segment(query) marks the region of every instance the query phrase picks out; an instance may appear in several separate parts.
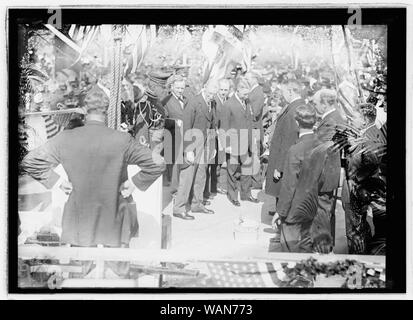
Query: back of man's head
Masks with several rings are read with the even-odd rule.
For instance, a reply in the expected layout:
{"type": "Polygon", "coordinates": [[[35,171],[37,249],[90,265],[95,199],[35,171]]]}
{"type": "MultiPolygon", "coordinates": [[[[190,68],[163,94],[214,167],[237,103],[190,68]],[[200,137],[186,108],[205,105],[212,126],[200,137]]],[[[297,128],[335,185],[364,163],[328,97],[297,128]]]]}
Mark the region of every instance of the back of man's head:
{"type": "Polygon", "coordinates": [[[85,108],[88,114],[98,114],[105,115],[109,106],[109,99],[105,92],[99,88],[95,86],[88,92],[86,96],[84,101],[85,105],[85,108]]]}
{"type": "Polygon", "coordinates": [[[307,129],[312,129],[316,122],[316,111],[314,107],[308,104],[302,104],[297,107],[295,113],[295,119],[298,123],[300,128],[307,129]]]}
{"type": "Polygon", "coordinates": [[[320,102],[321,100],[321,103],[331,106],[335,105],[337,101],[337,96],[336,91],[335,91],[331,89],[322,89],[318,91],[320,102]]]}

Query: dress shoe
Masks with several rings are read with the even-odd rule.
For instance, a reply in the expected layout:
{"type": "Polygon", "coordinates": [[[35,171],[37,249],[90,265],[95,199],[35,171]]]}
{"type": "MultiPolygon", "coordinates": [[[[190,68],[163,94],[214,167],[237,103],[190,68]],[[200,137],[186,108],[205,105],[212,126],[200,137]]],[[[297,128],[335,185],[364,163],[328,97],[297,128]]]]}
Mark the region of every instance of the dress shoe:
{"type": "Polygon", "coordinates": [[[193,220],[195,219],[194,216],[190,215],[186,213],[173,213],[173,216],[179,218],[183,219],[184,220],[193,220]]]}
{"type": "Polygon", "coordinates": [[[223,189],[219,188],[217,189],[217,193],[222,194],[227,194],[227,191],[223,189]]]}
{"type": "Polygon", "coordinates": [[[196,213],[213,214],[214,214],[214,211],[206,208],[204,207],[199,207],[197,208],[191,209],[191,212],[196,213]]]}
{"type": "Polygon", "coordinates": [[[240,206],[241,205],[239,201],[237,200],[228,200],[235,206],[240,206]]]}
{"type": "Polygon", "coordinates": [[[259,200],[251,196],[247,197],[249,198],[241,199],[243,201],[249,201],[254,203],[258,203],[259,201],[259,200]]]}
{"type": "Polygon", "coordinates": [[[274,211],[270,211],[267,213],[271,216],[274,216],[276,212],[274,211]]]}
{"type": "Polygon", "coordinates": [[[204,206],[211,205],[211,201],[208,200],[204,200],[203,203],[204,206]]]}

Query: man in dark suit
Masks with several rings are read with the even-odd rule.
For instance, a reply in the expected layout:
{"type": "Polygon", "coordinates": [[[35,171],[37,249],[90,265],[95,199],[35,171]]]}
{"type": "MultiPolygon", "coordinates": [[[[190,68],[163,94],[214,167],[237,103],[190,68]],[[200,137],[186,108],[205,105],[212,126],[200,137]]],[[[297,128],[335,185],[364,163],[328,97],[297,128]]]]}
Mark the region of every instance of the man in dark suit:
{"type": "MultiPolygon", "coordinates": [[[[206,190],[211,193],[214,191],[221,194],[226,194],[227,190],[227,181],[226,158],[224,147],[225,145],[225,136],[221,137],[218,133],[216,140],[217,154],[215,160],[215,164],[211,164],[210,167],[209,176],[207,170],[207,177],[206,190]]],[[[219,134],[219,132],[227,116],[227,111],[224,107],[224,103],[227,101],[230,89],[230,81],[227,79],[221,79],[218,83],[218,93],[214,96],[215,106],[215,127],[219,134]]]]}
{"type": "MultiPolygon", "coordinates": [[[[310,162],[311,153],[317,144],[317,138],[313,131],[313,127],[316,121],[316,113],[315,108],[309,105],[303,104],[296,107],[295,118],[299,127],[299,134],[297,142],[289,148],[286,159],[283,171],[283,183],[281,187],[279,199],[277,206],[277,211],[273,218],[273,225],[278,227],[281,231],[281,244],[283,251],[292,252],[312,252],[312,243],[310,239],[311,212],[311,208],[317,205],[310,206],[306,208],[307,212],[303,212],[297,209],[297,204],[301,204],[304,201],[303,194],[297,191],[304,183],[302,177],[299,179],[302,174],[304,163],[310,162]]],[[[310,190],[317,186],[317,179],[311,179],[311,188],[307,188],[308,192],[306,195],[311,194],[310,190]]],[[[314,197],[313,203],[316,203],[318,198],[314,197]]]]}
{"type": "Polygon", "coordinates": [[[131,235],[132,227],[136,232],[136,211],[134,216],[128,213],[127,207],[131,204],[131,194],[135,185],[141,190],[145,190],[163,173],[165,166],[163,158],[156,154],[152,154],[150,149],[142,145],[127,133],[114,130],[105,126],[105,120],[109,102],[107,96],[99,88],[94,88],[87,95],[85,101],[87,113],[85,126],[63,131],[50,140],[45,144],[29,153],[22,162],[23,171],[49,188],[62,183],[63,189],[69,191],[73,189],[64,208],[61,241],[68,244],[87,247],[99,245],[114,247],[128,246],[131,235]],[[59,163],[63,166],[70,182],[63,181],[53,170],[59,163]],[[138,165],[142,170],[129,180],[127,174],[127,165],[138,165]]]}
{"type": "Polygon", "coordinates": [[[184,141],[184,162],[180,166],[179,181],[179,185],[173,208],[173,215],[180,218],[189,220],[194,218],[186,212],[186,207],[191,201],[191,212],[198,213],[212,214],[215,212],[206,208],[204,204],[203,193],[205,188],[206,174],[206,170],[209,162],[216,156],[214,120],[211,103],[217,91],[217,85],[210,81],[205,87],[200,94],[193,97],[188,103],[184,113],[183,123],[184,141]],[[190,194],[192,188],[192,199],[190,199],[190,194]]]}
{"type": "MultiPolygon", "coordinates": [[[[290,79],[287,83],[281,86],[281,90],[284,98],[288,103],[280,112],[277,118],[270,146],[270,149],[266,179],[265,191],[268,195],[272,195],[277,199],[280,193],[282,182],[282,173],[285,162],[286,156],[290,147],[294,144],[298,136],[298,126],[294,118],[296,107],[305,103],[301,96],[302,87],[300,83],[294,79],[290,79]]],[[[273,215],[276,210],[268,212],[273,215]]]]}
{"type": "Polygon", "coordinates": [[[167,97],[163,99],[162,104],[164,105],[166,118],[165,122],[164,149],[164,154],[167,164],[167,172],[171,181],[172,193],[176,192],[178,187],[178,175],[179,177],[178,163],[182,162],[182,137],[181,135],[183,123],[183,115],[185,111],[187,100],[183,95],[185,87],[185,81],[183,77],[174,75],[169,79],[171,87],[171,93],[167,97]]]}
{"type": "Polygon", "coordinates": [[[243,169],[251,168],[253,147],[252,144],[252,122],[253,114],[251,108],[246,102],[250,89],[250,84],[244,79],[240,79],[237,89],[233,96],[224,103],[223,108],[227,110],[227,116],[223,127],[226,133],[226,137],[229,137],[231,143],[226,147],[227,159],[227,187],[228,189],[227,196],[231,203],[236,206],[240,206],[240,202],[238,201],[237,182],[239,179],[240,187],[240,200],[245,201],[258,202],[258,200],[251,195],[251,189],[252,183],[251,174],[244,174],[243,169]]]}
{"type": "Polygon", "coordinates": [[[321,143],[327,146],[332,145],[327,150],[327,156],[324,168],[324,181],[323,186],[320,190],[318,197],[318,205],[317,216],[315,217],[312,229],[314,233],[318,233],[318,230],[325,230],[329,225],[331,235],[334,240],[335,229],[334,198],[334,191],[339,187],[341,170],[340,152],[336,148],[332,148],[333,144],[333,139],[339,129],[343,129],[344,119],[339,112],[337,104],[337,96],[335,91],[330,89],[321,89],[313,96],[313,100],[318,116],[322,118],[317,125],[316,134],[321,143]]]}
{"type": "MultiPolygon", "coordinates": [[[[250,104],[253,114],[253,119],[252,126],[253,130],[258,130],[259,134],[260,135],[256,137],[257,141],[259,137],[259,139],[256,143],[258,157],[263,151],[262,145],[264,137],[263,120],[263,112],[265,101],[265,95],[262,87],[258,81],[259,74],[251,73],[249,77],[249,81],[251,85],[251,90],[248,96],[248,103],[250,104]]],[[[252,176],[253,183],[253,187],[260,189],[262,188],[262,181],[261,172],[259,172],[252,176]]]]}

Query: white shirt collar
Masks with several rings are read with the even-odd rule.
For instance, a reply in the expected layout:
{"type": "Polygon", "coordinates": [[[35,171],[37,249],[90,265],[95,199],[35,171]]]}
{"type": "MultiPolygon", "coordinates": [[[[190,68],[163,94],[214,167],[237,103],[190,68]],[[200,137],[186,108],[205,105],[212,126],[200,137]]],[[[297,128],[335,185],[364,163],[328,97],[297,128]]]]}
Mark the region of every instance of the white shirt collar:
{"type": "Polygon", "coordinates": [[[224,102],[224,100],[219,96],[221,95],[217,94],[217,97],[221,103],[222,105],[224,102]]]}
{"type": "Polygon", "coordinates": [[[181,99],[183,99],[183,96],[180,100],[178,97],[175,93],[172,92],[172,94],[177,100],[181,102],[181,99]]]}
{"type": "Polygon", "coordinates": [[[300,133],[299,135],[299,139],[300,138],[305,135],[313,134],[314,132],[313,131],[309,131],[309,132],[300,133]]]}
{"type": "Polygon", "coordinates": [[[335,111],[337,109],[333,108],[335,109],[330,110],[323,114],[321,118],[323,119],[328,115],[335,111]]]}
{"type": "Polygon", "coordinates": [[[176,96],[176,94],[172,92],[172,94],[175,98],[180,104],[182,109],[184,108],[184,103],[181,99],[183,99],[183,97],[180,99],[176,96]]]}
{"type": "Polygon", "coordinates": [[[252,86],[250,92],[252,92],[255,88],[259,86],[259,85],[257,82],[256,84],[252,86]]]}
{"type": "Polygon", "coordinates": [[[289,102],[291,103],[289,104],[293,103],[293,102],[298,100],[302,98],[301,97],[297,97],[295,98],[289,102]]]}
{"type": "Polygon", "coordinates": [[[240,102],[242,106],[245,106],[245,102],[242,101],[239,97],[237,93],[234,94],[238,101],[240,102]]]}
{"type": "Polygon", "coordinates": [[[207,106],[208,105],[209,105],[208,101],[206,100],[204,92],[201,92],[201,94],[207,106]]]}

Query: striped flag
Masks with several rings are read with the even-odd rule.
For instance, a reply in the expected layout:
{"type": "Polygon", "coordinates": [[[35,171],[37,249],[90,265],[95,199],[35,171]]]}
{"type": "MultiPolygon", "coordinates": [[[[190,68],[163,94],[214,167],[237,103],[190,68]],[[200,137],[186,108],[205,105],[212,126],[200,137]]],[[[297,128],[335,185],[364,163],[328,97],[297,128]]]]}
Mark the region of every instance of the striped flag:
{"type": "Polygon", "coordinates": [[[58,30],[51,25],[47,24],[45,25],[55,36],[54,47],[56,54],[55,70],[59,70],[70,67],[77,63],[83,56],[90,44],[99,32],[100,26],[91,25],[91,26],[71,25],[68,29],[58,30]]]}
{"type": "Polygon", "coordinates": [[[50,139],[56,135],[60,132],[60,128],[51,115],[43,115],[42,117],[44,118],[46,133],[47,139],[50,139]]]}
{"type": "Polygon", "coordinates": [[[207,59],[204,68],[204,83],[211,79],[218,80],[218,79],[228,77],[232,69],[233,69],[239,64],[245,72],[249,70],[251,65],[252,51],[246,40],[242,42],[230,33],[227,27],[221,26],[217,26],[214,28],[210,27],[203,35],[202,40],[202,49],[207,59]]]}
{"type": "Polygon", "coordinates": [[[124,70],[124,76],[128,75],[129,73],[133,73],[137,71],[143,60],[149,48],[156,38],[157,32],[155,25],[140,25],[135,35],[135,29],[131,37],[135,39],[132,45],[132,51],[129,56],[126,64],[124,70]]]}
{"type": "Polygon", "coordinates": [[[276,263],[254,262],[208,262],[207,265],[210,276],[209,286],[218,287],[278,287],[281,285],[281,281],[277,275],[277,271],[282,273],[282,269],[281,265],[276,263]]]}

